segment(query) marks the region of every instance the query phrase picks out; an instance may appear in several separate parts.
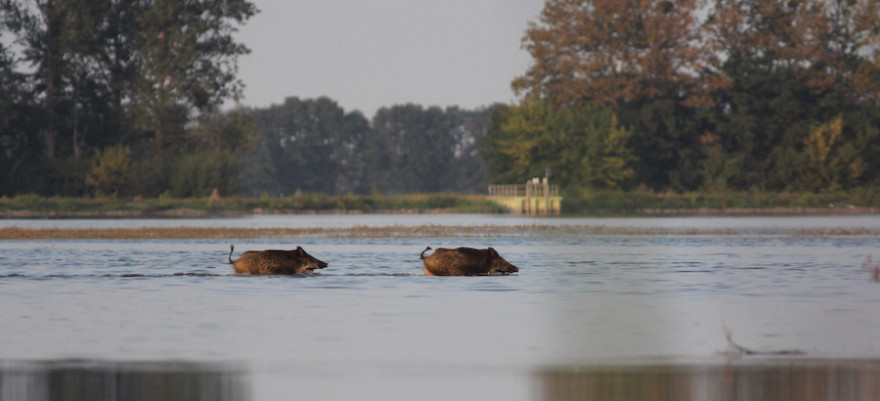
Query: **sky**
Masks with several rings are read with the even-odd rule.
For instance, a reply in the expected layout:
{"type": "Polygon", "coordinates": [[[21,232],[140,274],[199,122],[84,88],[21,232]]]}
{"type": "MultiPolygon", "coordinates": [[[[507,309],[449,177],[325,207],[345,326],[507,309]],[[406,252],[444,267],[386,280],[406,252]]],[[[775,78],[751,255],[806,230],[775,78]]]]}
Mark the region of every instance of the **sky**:
{"type": "Polygon", "coordinates": [[[264,107],[283,102],[286,97],[295,96],[305,99],[326,96],[337,102],[346,111],[359,110],[370,119],[379,108],[408,103],[439,107],[455,106],[472,109],[498,102],[511,104],[516,98],[510,87],[511,80],[525,72],[531,63],[529,54],[520,45],[529,21],[537,21],[544,0],[251,0],[261,11],[239,28],[236,39],[250,48],[252,52],[239,58],[239,77],[245,84],[241,106],[264,107]]]}

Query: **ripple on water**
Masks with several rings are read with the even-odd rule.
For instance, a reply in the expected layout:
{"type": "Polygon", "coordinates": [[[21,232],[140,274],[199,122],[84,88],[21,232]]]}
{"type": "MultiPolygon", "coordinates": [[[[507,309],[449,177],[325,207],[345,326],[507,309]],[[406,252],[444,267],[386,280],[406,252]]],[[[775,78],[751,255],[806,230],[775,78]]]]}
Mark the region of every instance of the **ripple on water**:
{"type": "Polygon", "coordinates": [[[312,238],[304,241],[270,238],[236,241],[236,250],[283,248],[296,241],[330,266],[311,276],[273,277],[235,275],[226,261],[230,239],[169,241],[46,241],[0,242],[0,336],[0,356],[17,359],[84,357],[99,359],[241,360],[248,366],[277,366],[290,375],[256,371],[256,384],[288,390],[308,383],[295,375],[318,365],[328,373],[324,384],[357,387],[359,377],[389,382],[413,373],[407,367],[424,367],[425,371],[456,372],[460,367],[479,372],[474,381],[501,378],[502,383],[524,383],[540,366],[584,367],[592,361],[653,356],[687,357],[713,355],[726,347],[722,324],[735,330],[738,342],[757,349],[804,349],[809,356],[878,357],[880,349],[867,333],[880,333],[880,321],[872,318],[880,301],[880,284],[872,283],[861,265],[868,254],[880,260],[876,237],[842,238],[739,236],[596,236],[556,239],[378,239],[360,240],[312,238]],[[490,277],[424,277],[418,255],[427,246],[492,246],[521,270],[517,275],[490,277]]]}

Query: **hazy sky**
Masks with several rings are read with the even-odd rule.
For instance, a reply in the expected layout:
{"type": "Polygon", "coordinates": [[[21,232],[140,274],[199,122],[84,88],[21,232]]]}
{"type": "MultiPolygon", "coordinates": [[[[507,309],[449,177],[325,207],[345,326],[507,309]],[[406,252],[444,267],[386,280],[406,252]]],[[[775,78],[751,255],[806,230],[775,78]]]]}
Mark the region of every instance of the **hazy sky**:
{"type": "Polygon", "coordinates": [[[288,95],[307,99],[327,95],[347,111],[360,110],[370,119],[379,107],[410,103],[443,107],[455,105],[470,109],[496,102],[508,103],[516,99],[509,85],[513,78],[524,73],[530,63],[530,56],[521,47],[521,41],[529,21],[536,21],[544,2],[538,0],[251,0],[262,11],[240,28],[237,38],[253,51],[239,59],[239,76],[246,86],[241,104],[258,107],[280,104],[288,95]]]}

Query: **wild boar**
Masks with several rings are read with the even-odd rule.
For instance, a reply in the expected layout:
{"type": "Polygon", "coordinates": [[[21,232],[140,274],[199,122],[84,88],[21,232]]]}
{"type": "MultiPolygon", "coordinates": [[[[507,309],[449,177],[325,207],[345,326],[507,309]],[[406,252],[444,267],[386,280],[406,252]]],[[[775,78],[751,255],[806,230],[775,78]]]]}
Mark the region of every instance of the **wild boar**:
{"type": "Polygon", "coordinates": [[[279,250],[245,251],[235,262],[231,259],[234,249],[234,245],[230,245],[230,251],[228,259],[233,266],[235,273],[242,274],[271,275],[286,275],[311,273],[317,269],[322,269],[328,266],[328,264],[309,255],[301,246],[294,250],[279,250]]]}
{"type": "Polygon", "coordinates": [[[454,249],[438,248],[430,255],[426,257],[424,253],[433,248],[428,247],[419,255],[423,262],[424,273],[429,276],[443,276],[502,275],[518,272],[518,268],[508,262],[498,254],[494,248],[478,249],[463,247],[454,249]]]}

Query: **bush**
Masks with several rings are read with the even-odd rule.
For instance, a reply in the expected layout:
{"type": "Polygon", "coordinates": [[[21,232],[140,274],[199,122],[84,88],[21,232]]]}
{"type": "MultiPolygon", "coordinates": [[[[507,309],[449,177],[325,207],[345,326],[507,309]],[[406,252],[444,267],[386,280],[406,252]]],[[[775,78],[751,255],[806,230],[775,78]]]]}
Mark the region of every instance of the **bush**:
{"type": "Polygon", "coordinates": [[[133,164],[130,154],[130,148],[118,144],[102,149],[93,159],[92,166],[85,178],[85,185],[97,195],[104,195],[117,194],[125,188],[133,172],[132,168],[133,164]]]}

